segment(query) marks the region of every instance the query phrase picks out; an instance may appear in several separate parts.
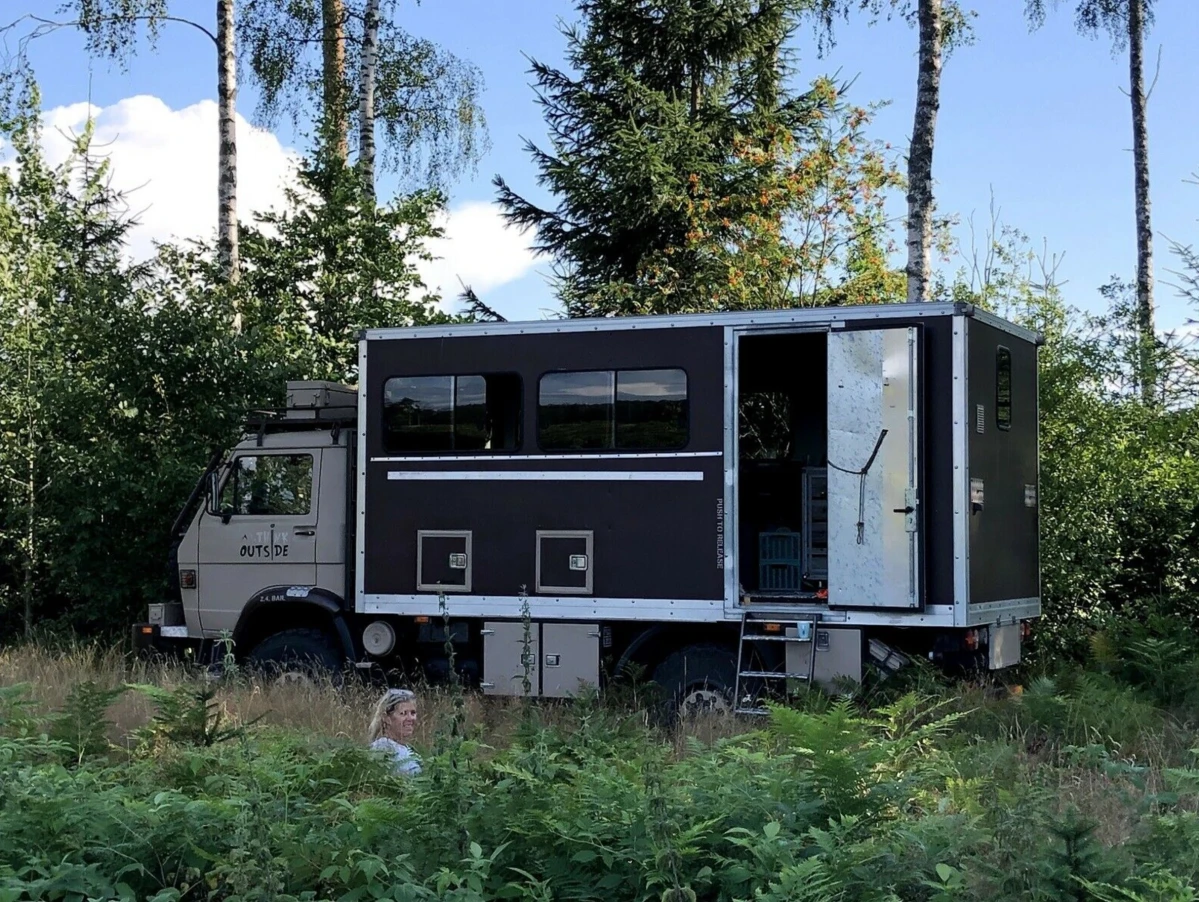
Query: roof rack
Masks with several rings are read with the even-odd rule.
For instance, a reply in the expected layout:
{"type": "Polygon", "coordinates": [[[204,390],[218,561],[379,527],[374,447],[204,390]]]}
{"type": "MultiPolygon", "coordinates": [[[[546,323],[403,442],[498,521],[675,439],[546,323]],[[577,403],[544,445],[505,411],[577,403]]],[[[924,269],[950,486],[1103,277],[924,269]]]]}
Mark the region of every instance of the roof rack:
{"type": "Polygon", "coordinates": [[[267,433],[308,429],[337,429],[356,423],[358,392],[354,387],[327,381],[305,381],[293,380],[286,383],[286,406],[275,408],[257,408],[247,412],[244,429],[261,437],[267,433]]]}

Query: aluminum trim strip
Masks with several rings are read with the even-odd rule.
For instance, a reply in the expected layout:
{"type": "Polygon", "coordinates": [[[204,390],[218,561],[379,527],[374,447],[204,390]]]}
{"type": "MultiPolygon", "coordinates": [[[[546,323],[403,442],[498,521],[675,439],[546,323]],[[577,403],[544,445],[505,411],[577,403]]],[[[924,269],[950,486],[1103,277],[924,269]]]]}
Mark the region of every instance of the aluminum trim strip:
{"type": "Polygon", "coordinates": [[[550,471],[546,470],[526,471],[466,471],[390,470],[387,475],[389,481],[559,481],[701,482],[704,478],[702,471],[550,471]]]}
{"type": "MultiPolygon", "coordinates": [[[[651,620],[695,622],[723,622],[726,618],[722,599],[671,599],[597,598],[578,596],[530,596],[526,598],[514,596],[455,595],[446,597],[446,613],[452,617],[520,618],[522,604],[527,601],[530,618],[537,620],[651,620]]],[[[365,597],[365,613],[407,616],[442,615],[441,602],[437,595],[372,594],[365,597]]]]}
{"type": "Polygon", "coordinates": [[[969,600],[969,479],[967,453],[967,433],[970,421],[967,410],[967,355],[968,321],[964,316],[954,319],[952,346],[952,454],[953,476],[952,486],[953,516],[953,551],[954,619],[957,626],[967,625],[967,611],[969,600]]]}
{"type": "Polygon", "coordinates": [[[429,455],[417,456],[380,456],[370,458],[372,463],[424,463],[489,462],[554,461],[596,460],[686,459],[722,457],[723,451],[699,451],[695,452],[618,452],[603,454],[593,453],[525,454],[461,455],[446,454],[442,456],[429,455]]]}
{"type": "Polygon", "coordinates": [[[366,340],[393,339],[446,338],[468,335],[479,336],[500,335],[547,334],[567,332],[596,332],[684,328],[799,324],[826,325],[847,321],[908,319],[950,315],[961,311],[956,303],[923,303],[919,304],[877,304],[832,309],[825,307],[797,308],[751,312],[733,311],[710,315],[694,314],[567,319],[442,326],[396,327],[363,330],[366,340]]]}
{"type": "MultiPolygon", "coordinates": [[[[365,339],[359,339],[359,356],[358,443],[356,468],[357,472],[356,515],[355,553],[358,557],[355,566],[355,596],[353,602],[354,611],[362,613],[365,588],[365,517],[367,438],[366,432],[367,410],[367,343],[365,339]]],[[[351,549],[346,549],[348,555],[351,549]]]]}

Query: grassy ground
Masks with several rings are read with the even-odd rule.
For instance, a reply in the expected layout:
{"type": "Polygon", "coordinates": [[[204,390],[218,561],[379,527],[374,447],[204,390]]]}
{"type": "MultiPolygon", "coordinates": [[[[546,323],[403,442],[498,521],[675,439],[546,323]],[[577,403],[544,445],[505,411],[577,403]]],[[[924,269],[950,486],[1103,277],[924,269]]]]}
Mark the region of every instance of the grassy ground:
{"type": "MultiPolygon", "coordinates": [[[[379,690],[357,680],[335,687],[331,681],[273,682],[249,678],[215,683],[216,702],[225,721],[232,724],[254,723],[304,736],[363,743],[379,690]]],[[[62,709],[72,689],[85,681],[94,681],[102,690],[128,684],[151,684],[171,690],[193,684],[197,675],[181,665],[136,660],[113,649],[80,645],[58,650],[29,646],[0,649],[0,686],[27,684],[29,697],[44,714],[62,709]]],[[[520,723],[518,700],[467,694],[462,699],[463,730],[484,737],[488,746],[503,748],[509,746],[520,723]]],[[[130,748],[137,733],[149,723],[156,709],[155,701],[143,694],[132,692],[122,694],[107,710],[107,737],[115,746],[130,748]]],[[[414,745],[430,749],[455,715],[455,700],[446,688],[423,688],[414,745]]],[[[666,737],[680,752],[692,739],[707,743],[746,731],[746,721],[717,716],[680,724],[666,737]]],[[[570,705],[551,703],[541,706],[542,721],[548,726],[570,724],[570,705]]],[[[630,694],[630,709],[648,724],[646,712],[637,710],[637,695],[630,694]]]]}
{"type": "Polygon", "coordinates": [[[698,902],[705,900],[1195,899],[1199,878],[1199,739],[1192,713],[1098,670],[1034,679],[1015,697],[945,686],[925,677],[850,704],[815,694],[763,719],[708,718],[664,730],[651,726],[635,695],[533,706],[442,690],[423,693],[417,739],[426,772],[416,779],[395,778],[362,748],[376,690],[360,685],[267,684],[244,678],[209,683],[177,667],[134,663],[109,650],[0,650],[0,899],[64,898],[245,899],[575,899],[698,902]]]}

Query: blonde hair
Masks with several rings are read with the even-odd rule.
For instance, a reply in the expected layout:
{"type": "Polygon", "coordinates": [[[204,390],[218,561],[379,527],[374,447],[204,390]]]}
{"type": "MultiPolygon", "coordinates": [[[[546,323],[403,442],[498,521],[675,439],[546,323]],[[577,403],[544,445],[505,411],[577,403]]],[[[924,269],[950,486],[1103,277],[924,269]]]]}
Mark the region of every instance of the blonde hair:
{"type": "Polygon", "coordinates": [[[367,742],[371,744],[383,735],[384,723],[388,715],[401,704],[407,702],[415,702],[416,694],[410,690],[404,689],[389,689],[379,700],[375,707],[368,730],[367,742]]]}

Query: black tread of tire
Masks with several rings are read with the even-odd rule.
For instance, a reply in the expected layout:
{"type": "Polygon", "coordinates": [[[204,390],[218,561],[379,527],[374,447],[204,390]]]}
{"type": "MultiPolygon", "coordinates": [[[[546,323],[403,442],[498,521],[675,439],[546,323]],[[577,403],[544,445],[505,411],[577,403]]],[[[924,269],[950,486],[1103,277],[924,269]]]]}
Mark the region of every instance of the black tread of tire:
{"type": "Polygon", "coordinates": [[[698,686],[707,680],[712,680],[710,686],[723,692],[731,708],[736,678],[736,654],[734,649],[714,643],[702,643],[677,650],[666,657],[654,668],[652,679],[666,692],[670,705],[676,710],[687,690],[698,686]]]}
{"type": "Polygon", "coordinates": [[[314,628],[295,628],[275,633],[262,640],[248,653],[247,660],[253,666],[265,669],[283,667],[290,663],[309,665],[317,664],[322,668],[331,672],[338,670],[344,662],[342,656],[326,632],[314,628]]]}

